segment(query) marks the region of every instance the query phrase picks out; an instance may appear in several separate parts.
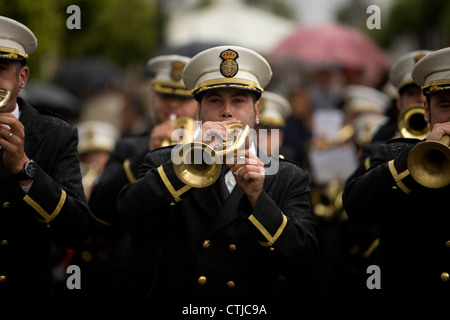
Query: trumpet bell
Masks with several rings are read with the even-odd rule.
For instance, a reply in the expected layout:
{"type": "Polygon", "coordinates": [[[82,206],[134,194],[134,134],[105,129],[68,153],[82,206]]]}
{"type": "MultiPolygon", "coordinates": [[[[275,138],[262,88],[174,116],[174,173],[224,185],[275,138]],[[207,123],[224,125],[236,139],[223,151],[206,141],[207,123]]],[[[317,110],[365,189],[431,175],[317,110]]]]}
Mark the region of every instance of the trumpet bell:
{"type": "Polygon", "coordinates": [[[235,153],[235,151],[244,146],[250,129],[248,125],[239,123],[240,124],[233,124],[229,126],[235,135],[233,141],[225,141],[222,150],[215,150],[207,144],[200,142],[192,142],[176,146],[173,151],[172,158],[174,171],[178,178],[187,185],[196,188],[202,188],[210,186],[219,178],[221,171],[224,158],[235,153]]]}
{"type": "Polygon", "coordinates": [[[0,88],[0,110],[4,108],[7,104],[11,96],[11,94],[10,90],[6,89],[0,88]]]}
{"type": "Polygon", "coordinates": [[[425,141],[418,144],[410,151],[407,160],[407,165],[411,175],[415,181],[428,188],[441,188],[450,184],[450,152],[449,143],[450,139],[449,136],[445,136],[439,141],[425,141]]]}
{"type": "Polygon", "coordinates": [[[213,184],[218,178],[221,172],[221,159],[215,150],[203,143],[199,142],[192,142],[187,144],[181,145],[176,149],[175,154],[180,161],[174,161],[174,165],[173,165],[175,173],[180,180],[187,185],[196,188],[203,188],[213,184]]]}
{"type": "Polygon", "coordinates": [[[423,105],[419,104],[414,104],[402,111],[399,116],[397,125],[402,137],[407,138],[412,138],[423,139],[427,137],[429,133],[430,129],[429,123],[424,119],[425,111],[423,105]]]}

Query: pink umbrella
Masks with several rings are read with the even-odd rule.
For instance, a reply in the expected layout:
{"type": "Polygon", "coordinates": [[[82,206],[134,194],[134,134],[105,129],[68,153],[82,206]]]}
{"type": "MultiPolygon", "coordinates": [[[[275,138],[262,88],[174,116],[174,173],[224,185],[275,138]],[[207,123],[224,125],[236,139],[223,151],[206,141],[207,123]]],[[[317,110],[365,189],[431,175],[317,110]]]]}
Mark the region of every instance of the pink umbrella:
{"type": "Polygon", "coordinates": [[[360,68],[364,69],[367,75],[373,80],[387,71],[389,67],[389,62],[380,48],[376,45],[374,41],[357,29],[349,26],[338,24],[324,24],[326,25],[299,26],[289,35],[285,38],[281,40],[270,55],[279,57],[294,58],[304,63],[322,65],[337,65],[345,68],[354,69],[360,68]]]}

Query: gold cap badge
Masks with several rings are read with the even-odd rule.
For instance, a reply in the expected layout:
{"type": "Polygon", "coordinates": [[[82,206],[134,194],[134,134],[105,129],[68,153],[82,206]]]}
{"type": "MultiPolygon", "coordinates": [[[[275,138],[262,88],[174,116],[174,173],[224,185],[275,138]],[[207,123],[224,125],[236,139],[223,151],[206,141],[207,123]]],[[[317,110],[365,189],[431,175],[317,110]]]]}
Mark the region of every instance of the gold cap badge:
{"type": "Polygon", "coordinates": [[[238,53],[233,50],[229,49],[222,52],[221,52],[220,56],[223,60],[220,65],[220,71],[222,75],[228,78],[230,77],[234,77],[237,73],[239,69],[239,65],[238,64],[235,60],[239,57],[238,53]]]}
{"type": "Polygon", "coordinates": [[[180,81],[182,78],[182,74],[184,66],[184,63],[183,63],[179,61],[174,61],[172,64],[172,68],[171,75],[172,79],[176,81],[180,81]]]}

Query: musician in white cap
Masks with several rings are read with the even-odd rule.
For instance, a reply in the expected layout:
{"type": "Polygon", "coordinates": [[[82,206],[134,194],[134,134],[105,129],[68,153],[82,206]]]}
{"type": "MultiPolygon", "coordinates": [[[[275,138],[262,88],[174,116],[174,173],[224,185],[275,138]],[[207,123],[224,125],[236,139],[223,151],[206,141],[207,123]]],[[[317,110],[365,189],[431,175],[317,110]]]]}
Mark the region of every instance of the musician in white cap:
{"type": "Polygon", "coordinates": [[[172,133],[177,127],[174,119],[183,117],[197,119],[197,104],[191,92],[185,86],[182,80],[182,72],[186,64],[191,58],[178,55],[164,55],[152,58],[147,63],[148,70],[154,74],[151,81],[152,99],[152,105],[155,113],[156,123],[149,131],[124,137],[118,140],[105,168],[106,174],[95,184],[90,206],[99,216],[111,222],[115,221],[115,202],[111,202],[126,183],[133,182],[139,172],[139,168],[144,156],[149,151],[161,147],[164,141],[171,141],[172,133]]]}
{"type": "Polygon", "coordinates": [[[259,121],[256,126],[256,131],[258,135],[258,148],[263,152],[268,155],[272,154],[277,155],[284,156],[282,149],[282,144],[284,136],[284,128],[286,125],[286,120],[292,112],[291,106],[288,100],[280,94],[265,90],[260,99],[260,110],[258,118],[259,121]]]}
{"type": "Polygon", "coordinates": [[[185,66],[191,58],[178,55],[164,55],[152,58],[147,63],[147,69],[155,74],[151,82],[152,88],[152,102],[158,123],[152,128],[149,145],[149,149],[152,150],[168,144],[167,141],[171,141],[173,131],[177,129],[176,118],[186,117],[193,119],[197,119],[197,104],[193,97],[191,91],[186,88],[182,79],[182,73],[185,66]]]}
{"type": "MultiPolygon", "coordinates": [[[[128,237],[128,230],[117,222],[117,215],[116,200],[120,191],[127,183],[134,182],[139,173],[139,168],[144,158],[145,154],[152,150],[162,147],[165,141],[170,146],[173,131],[177,129],[176,119],[197,119],[198,104],[190,90],[185,87],[182,78],[182,72],[190,57],[172,54],[154,57],[148,60],[146,67],[152,74],[151,86],[152,102],[156,124],[147,131],[140,134],[125,136],[118,140],[104,168],[103,172],[98,178],[92,187],[92,191],[89,201],[90,208],[94,216],[108,223],[114,228],[118,229],[122,228],[124,238],[128,237]]],[[[129,245],[128,250],[124,250],[126,256],[121,259],[116,277],[119,278],[116,292],[109,290],[102,291],[108,297],[112,294],[118,294],[122,298],[134,298],[141,297],[143,293],[140,288],[144,283],[141,278],[135,280],[137,275],[148,271],[140,265],[135,264],[135,255],[141,257],[150,253],[142,252],[139,248],[135,249],[134,240],[129,245]]],[[[121,240],[115,239],[108,239],[116,244],[121,240]]],[[[147,233],[144,227],[143,232],[147,233]]]]}
{"type": "MultiPolygon", "coordinates": [[[[427,54],[432,51],[424,50],[415,50],[399,56],[392,65],[389,74],[389,84],[394,90],[395,95],[390,96],[380,100],[382,107],[379,111],[378,115],[369,114],[363,115],[355,122],[356,136],[359,147],[359,165],[347,179],[347,184],[351,181],[362,174],[371,167],[372,157],[379,146],[389,140],[394,138],[398,138],[402,136],[398,125],[399,115],[410,106],[414,105],[416,106],[423,105],[425,98],[420,87],[413,80],[411,74],[416,63],[427,54]]],[[[369,264],[378,264],[377,258],[379,249],[378,245],[380,232],[377,222],[372,223],[370,226],[366,223],[360,224],[354,219],[344,222],[351,226],[344,229],[347,233],[348,247],[345,247],[345,252],[349,252],[351,247],[357,247],[361,248],[359,252],[351,255],[351,263],[348,264],[351,270],[356,269],[354,263],[358,261],[358,267],[359,273],[349,272],[353,278],[359,280],[361,276],[365,276],[365,270],[369,264]]],[[[365,294],[368,300],[375,292],[368,292],[363,288],[356,288],[355,292],[365,294]]],[[[378,92],[379,96],[384,93],[378,92]]]]}
{"type": "Polygon", "coordinates": [[[395,60],[390,70],[389,77],[390,84],[395,88],[397,95],[390,107],[385,109],[385,113],[388,117],[387,121],[379,126],[376,132],[374,132],[370,142],[362,149],[360,159],[360,166],[356,169],[354,174],[358,175],[370,167],[371,157],[375,149],[381,144],[393,138],[398,138],[403,136],[399,129],[398,121],[398,117],[409,108],[419,106],[424,104],[425,98],[421,88],[413,80],[411,73],[416,63],[431,51],[427,50],[415,50],[402,55],[395,60]]]}
{"type": "Polygon", "coordinates": [[[29,105],[26,101],[18,97],[20,91],[25,88],[30,72],[26,62],[37,47],[37,39],[28,27],[12,19],[0,15],[0,150],[2,156],[0,162],[0,236],[1,240],[0,261],[0,297],[15,300],[54,299],[54,282],[50,260],[52,245],[75,248],[81,245],[87,236],[89,224],[89,214],[81,181],[80,164],[77,151],[78,136],[76,128],[69,122],[44,110],[38,110],[29,105]]]}
{"type": "Polygon", "coordinates": [[[401,135],[398,131],[398,117],[404,110],[412,105],[423,105],[425,98],[420,87],[412,79],[411,73],[416,63],[427,54],[432,51],[426,50],[416,50],[414,51],[408,52],[398,57],[393,63],[389,73],[389,83],[394,87],[397,94],[394,103],[394,110],[388,110],[390,116],[389,121],[382,125],[374,135],[372,141],[377,142],[384,142],[392,138],[397,135],[398,138],[401,135]]]}
{"type": "Polygon", "coordinates": [[[430,124],[430,132],[425,139],[400,138],[391,140],[381,145],[373,155],[370,167],[365,173],[352,177],[347,183],[343,196],[344,207],[349,217],[361,223],[379,222],[380,234],[379,250],[381,277],[381,298],[385,301],[394,301],[400,296],[409,301],[416,301],[431,298],[435,301],[446,301],[450,295],[450,261],[448,251],[448,225],[450,221],[448,195],[450,191],[450,166],[438,167],[439,157],[448,164],[449,156],[436,150],[448,150],[448,138],[450,131],[450,48],[444,48],[427,54],[415,64],[411,74],[416,85],[421,87],[426,99],[424,104],[425,112],[425,120],[430,124]],[[441,140],[440,149],[435,149],[436,142],[441,140]],[[430,150],[430,155],[426,157],[426,149],[430,150]],[[433,174],[433,170],[440,173],[433,174]]]}
{"type": "MultiPolygon", "coordinates": [[[[158,267],[152,275],[152,286],[148,288],[148,298],[220,299],[251,299],[255,301],[273,301],[277,296],[278,279],[281,275],[290,280],[306,274],[312,260],[318,252],[309,196],[308,172],[293,163],[265,156],[267,162],[251,140],[246,147],[236,151],[239,158],[224,163],[219,177],[209,185],[199,186],[192,180],[180,178],[176,170],[176,157],[172,157],[172,148],[162,148],[146,154],[138,180],[124,187],[119,195],[118,203],[120,219],[127,225],[147,225],[152,239],[143,240],[141,244],[156,256],[158,267]],[[272,171],[274,164],[279,167],[272,171]]],[[[245,124],[252,128],[257,124],[260,110],[259,99],[271,78],[272,72],[269,63],[258,53],[246,48],[235,46],[219,46],[200,52],[187,64],[183,74],[183,81],[199,103],[199,116],[202,123],[202,134],[197,134],[196,139],[210,145],[217,145],[218,140],[225,140],[230,132],[230,126],[245,124]]],[[[206,171],[201,177],[207,180],[214,174],[206,171]]],[[[297,300],[298,296],[283,297],[297,300]]],[[[297,293],[307,294],[300,288],[297,293]]]]}
{"type": "Polygon", "coordinates": [[[119,138],[119,132],[115,126],[107,121],[92,120],[88,120],[79,123],[76,125],[79,137],[78,150],[82,170],[83,182],[86,198],[89,200],[92,186],[95,181],[103,172],[104,167],[111,153],[114,149],[116,143],[119,138]]]}

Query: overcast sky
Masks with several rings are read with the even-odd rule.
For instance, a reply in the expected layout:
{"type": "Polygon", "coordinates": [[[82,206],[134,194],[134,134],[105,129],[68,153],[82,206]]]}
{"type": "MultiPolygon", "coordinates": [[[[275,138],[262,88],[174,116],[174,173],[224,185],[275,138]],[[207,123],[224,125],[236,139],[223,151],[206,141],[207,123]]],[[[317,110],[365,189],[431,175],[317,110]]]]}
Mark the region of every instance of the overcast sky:
{"type": "MultiPolygon", "coordinates": [[[[335,21],[336,13],[341,7],[352,1],[353,0],[283,0],[295,9],[297,21],[306,24],[317,24],[335,21]]],[[[360,4],[362,3],[368,6],[371,5],[378,5],[381,9],[382,15],[387,13],[390,6],[397,0],[356,0],[360,4]]]]}
{"type": "Polygon", "coordinates": [[[296,12],[296,16],[297,20],[303,23],[308,24],[314,24],[326,22],[334,21],[335,13],[341,6],[350,0],[288,0],[284,0],[293,7],[296,12]]]}

